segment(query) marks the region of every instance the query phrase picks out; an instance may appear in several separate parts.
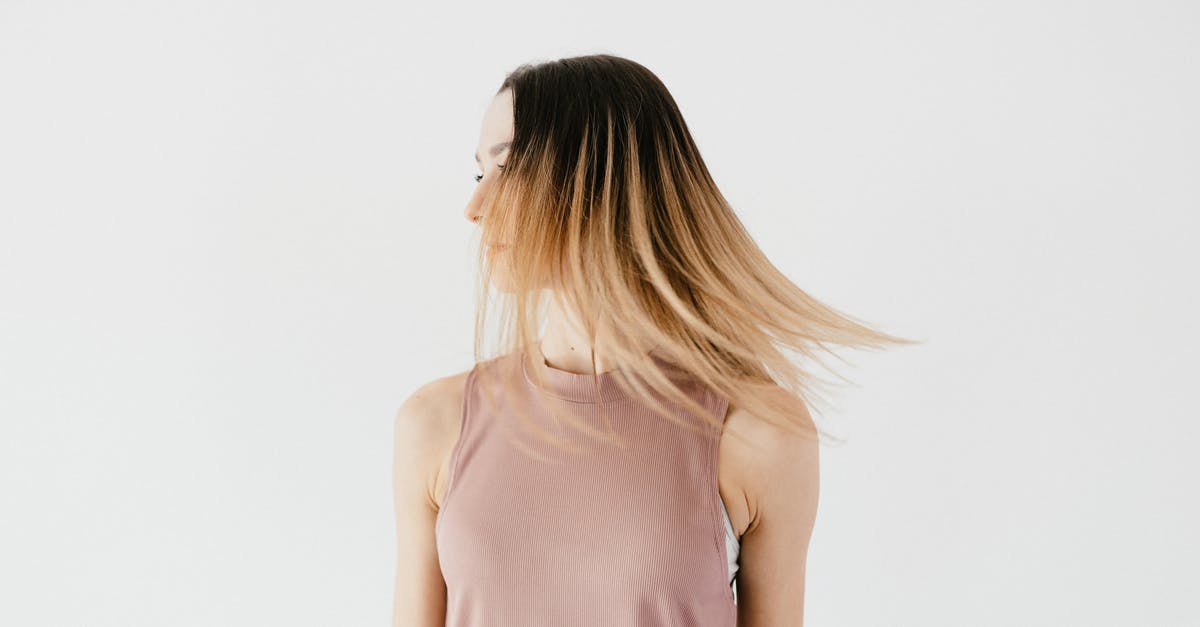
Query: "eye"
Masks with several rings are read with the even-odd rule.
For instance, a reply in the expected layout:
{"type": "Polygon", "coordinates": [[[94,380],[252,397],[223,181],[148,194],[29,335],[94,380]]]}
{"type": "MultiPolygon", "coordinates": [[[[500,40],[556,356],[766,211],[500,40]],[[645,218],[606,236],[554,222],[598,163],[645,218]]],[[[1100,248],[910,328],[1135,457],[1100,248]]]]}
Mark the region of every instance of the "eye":
{"type": "MultiPolygon", "coordinates": [[[[483,177],[483,174],[478,174],[473,177],[476,183],[480,182],[483,177]]],[[[505,165],[499,164],[498,163],[497,168],[498,169],[503,170],[504,166],[505,165]]]]}

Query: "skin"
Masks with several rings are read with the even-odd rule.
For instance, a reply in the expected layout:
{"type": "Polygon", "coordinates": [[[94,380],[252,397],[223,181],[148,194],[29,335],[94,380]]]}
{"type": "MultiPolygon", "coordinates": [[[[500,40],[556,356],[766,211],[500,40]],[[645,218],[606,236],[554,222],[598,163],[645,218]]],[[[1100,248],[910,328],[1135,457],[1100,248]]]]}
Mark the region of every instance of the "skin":
{"type": "MultiPolygon", "coordinates": [[[[733,527],[740,540],[738,580],[738,627],[786,627],[802,625],[807,552],[816,516],[819,484],[818,444],[813,440],[781,429],[731,404],[726,418],[718,455],[718,485],[733,527]]],[[[424,383],[404,401],[394,417],[394,455],[393,482],[398,552],[393,603],[393,626],[444,627],[446,589],[437,558],[434,525],[445,491],[451,451],[459,436],[462,400],[467,370],[424,383]]],[[[548,366],[575,373],[591,373],[593,356],[598,373],[610,370],[600,339],[593,351],[571,312],[551,305],[541,346],[548,366]]],[[[483,175],[463,214],[473,224],[484,218],[478,211],[499,166],[503,166],[507,148],[493,154],[489,149],[512,139],[512,94],[507,89],[496,96],[484,116],[477,153],[483,175]]],[[[504,289],[502,249],[492,253],[498,290],[504,289]]],[[[803,403],[796,399],[794,420],[811,425],[811,417],[803,403]]]]}

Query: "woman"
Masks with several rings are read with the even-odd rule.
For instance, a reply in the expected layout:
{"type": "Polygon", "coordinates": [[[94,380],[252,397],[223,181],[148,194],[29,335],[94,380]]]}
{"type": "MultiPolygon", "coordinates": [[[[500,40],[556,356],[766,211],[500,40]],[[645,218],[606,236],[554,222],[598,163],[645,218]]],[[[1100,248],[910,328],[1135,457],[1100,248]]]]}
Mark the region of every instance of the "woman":
{"type": "Polygon", "coordinates": [[[818,500],[818,430],[808,410],[814,378],[787,359],[785,349],[810,357],[831,345],[877,347],[906,341],[871,329],[820,303],[794,285],[764,258],[716,187],[671,95],[654,73],[628,59],[600,54],[520,66],[506,77],[484,116],[476,158],[483,172],[464,213],[481,230],[479,330],[492,285],[505,299],[508,343],[496,358],[482,359],[478,332],[472,369],[426,383],[397,411],[394,476],[398,547],[393,623],[398,626],[616,626],[657,625],[778,627],[802,624],[806,556],[818,500]]]}

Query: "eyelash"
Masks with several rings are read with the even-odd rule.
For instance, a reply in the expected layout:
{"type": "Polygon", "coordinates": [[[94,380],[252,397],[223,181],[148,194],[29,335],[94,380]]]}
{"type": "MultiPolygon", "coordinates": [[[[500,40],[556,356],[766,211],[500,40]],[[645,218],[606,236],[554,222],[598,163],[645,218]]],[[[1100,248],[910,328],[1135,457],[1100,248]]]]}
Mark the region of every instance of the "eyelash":
{"type": "MultiPolygon", "coordinates": [[[[483,174],[478,174],[473,177],[476,183],[480,182],[483,177],[483,174]]],[[[497,169],[503,170],[504,166],[502,165],[496,165],[497,169]]]]}

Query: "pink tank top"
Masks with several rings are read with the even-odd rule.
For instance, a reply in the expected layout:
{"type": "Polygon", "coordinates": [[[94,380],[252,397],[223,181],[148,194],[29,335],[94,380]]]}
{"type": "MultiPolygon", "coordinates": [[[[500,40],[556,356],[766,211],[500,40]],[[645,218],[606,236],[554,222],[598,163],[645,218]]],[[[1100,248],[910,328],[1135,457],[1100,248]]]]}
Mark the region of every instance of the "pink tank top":
{"type": "MultiPolygon", "coordinates": [[[[702,434],[673,423],[644,408],[619,387],[614,372],[600,373],[598,403],[592,375],[556,370],[545,363],[536,344],[532,360],[517,352],[477,363],[466,378],[461,433],[451,453],[446,490],[435,526],[438,556],[447,591],[447,627],[735,627],[737,606],[728,580],[724,514],[717,483],[718,427],[705,425],[679,405],[660,398],[660,406],[704,429],[702,434]],[[558,411],[569,411],[604,431],[606,424],[596,411],[603,405],[608,423],[626,441],[626,450],[584,434],[565,421],[559,424],[538,398],[530,370],[536,368],[558,411]],[[513,411],[519,406],[530,419],[579,452],[561,450],[533,434],[513,411]],[[535,455],[550,457],[552,463],[539,462],[535,455]],[[513,386],[506,392],[501,379],[513,386]]],[[[682,372],[660,361],[687,394],[723,423],[728,402],[682,372]]]]}

